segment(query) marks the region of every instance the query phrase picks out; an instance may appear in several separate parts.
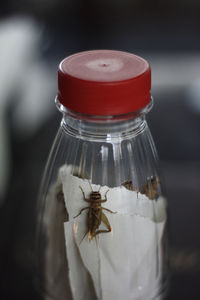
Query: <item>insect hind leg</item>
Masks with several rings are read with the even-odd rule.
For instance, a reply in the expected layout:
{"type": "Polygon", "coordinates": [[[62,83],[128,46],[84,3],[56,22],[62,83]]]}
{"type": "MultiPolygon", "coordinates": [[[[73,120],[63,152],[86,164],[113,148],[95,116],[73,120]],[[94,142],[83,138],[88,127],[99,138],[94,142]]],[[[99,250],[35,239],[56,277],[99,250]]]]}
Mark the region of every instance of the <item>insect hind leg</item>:
{"type": "Polygon", "coordinates": [[[94,236],[95,236],[101,233],[106,233],[111,232],[112,229],[108,220],[108,219],[104,213],[102,211],[101,220],[105,225],[107,228],[107,229],[98,230],[96,231],[94,236]]]}

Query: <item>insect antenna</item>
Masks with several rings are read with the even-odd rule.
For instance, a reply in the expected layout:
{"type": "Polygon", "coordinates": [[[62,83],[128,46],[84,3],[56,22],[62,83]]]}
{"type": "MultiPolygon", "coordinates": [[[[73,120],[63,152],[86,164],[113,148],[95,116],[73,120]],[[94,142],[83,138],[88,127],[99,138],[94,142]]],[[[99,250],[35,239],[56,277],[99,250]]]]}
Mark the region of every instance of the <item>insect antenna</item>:
{"type": "Polygon", "coordinates": [[[93,192],[94,192],[92,188],[91,182],[88,180],[90,187],[92,191],[93,192]]]}

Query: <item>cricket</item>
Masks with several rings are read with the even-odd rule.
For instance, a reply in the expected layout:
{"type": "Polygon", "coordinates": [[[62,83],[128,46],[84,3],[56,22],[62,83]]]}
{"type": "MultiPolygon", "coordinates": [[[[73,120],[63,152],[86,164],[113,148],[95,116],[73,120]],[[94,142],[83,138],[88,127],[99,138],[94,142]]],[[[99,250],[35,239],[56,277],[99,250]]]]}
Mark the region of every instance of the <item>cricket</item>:
{"type": "Polygon", "coordinates": [[[105,199],[101,198],[100,190],[101,186],[98,191],[93,191],[90,182],[89,183],[92,191],[91,192],[89,198],[86,198],[85,194],[81,186],[80,187],[81,190],[83,195],[83,200],[90,204],[90,205],[81,209],[78,215],[77,215],[73,218],[77,218],[83,211],[88,209],[87,222],[88,230],[84,236],[83,239],[88,233],[89,237],[89,241],[91,241],[94,237],[96,240],[96,236],[102,233],[106,233],[111,232],[112,229],[107,217],[106,216],[103,211],[103,210],[107,211],[111,213],[117,213],[110,210],[102,206],[101,205],[101,204],[106,202],[107,200],[107,194],[109,191],[108,189],[106,193],[105,194],[105,199]],[[106,229],[99,229],[100,224],[103,223],[106,227],[106,229]]]}

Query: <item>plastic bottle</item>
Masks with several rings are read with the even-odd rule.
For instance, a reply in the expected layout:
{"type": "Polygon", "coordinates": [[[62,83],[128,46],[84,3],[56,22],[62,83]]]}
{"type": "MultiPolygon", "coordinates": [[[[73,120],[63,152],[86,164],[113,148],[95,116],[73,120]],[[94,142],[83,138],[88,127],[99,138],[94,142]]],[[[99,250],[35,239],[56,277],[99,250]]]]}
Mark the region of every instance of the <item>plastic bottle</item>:
{"type": "Polygon", "coordinates": [[[152,107],[151,88],[151,72],[149,64],[142,58],[126,52],[106,50],[97,50],[78,53],[68,57],[61,62],[58,73],[58,94],[55,102],[62,115],[62,121],[53,145],[44,175],[39,199],[38,228],[38,281],[44,299],[72,300],[140,300],[162,299],[165,293],[167,273],[166,262],[166,201],[161,192],[157,153],[146,120],[146,115],[152,107]]]}

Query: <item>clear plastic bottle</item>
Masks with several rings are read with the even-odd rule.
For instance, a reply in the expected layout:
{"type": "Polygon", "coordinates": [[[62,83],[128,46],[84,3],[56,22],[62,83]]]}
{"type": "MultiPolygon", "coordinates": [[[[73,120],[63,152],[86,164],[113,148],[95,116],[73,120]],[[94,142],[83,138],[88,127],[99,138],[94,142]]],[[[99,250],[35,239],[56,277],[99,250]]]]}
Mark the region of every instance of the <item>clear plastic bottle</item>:
{"type": "Polygon", "coordinates": [[[55,102],[63,116],[60,127],[51,151],[44,175],[39,201],[37,245],[38,269],[38,281],[43,299],[74,300],[140,300],[163,299],[166,288],[167,269],[166,264],[166,202],[161,192],[157,153],[145,117],[152,106],[152,100],[150,95],[151,83],[151,71],[148,63],[140,57],[125,52],[106,50],[94,50],[72,55],[61,62],[58,73],[58,95],[55,102]]]}

